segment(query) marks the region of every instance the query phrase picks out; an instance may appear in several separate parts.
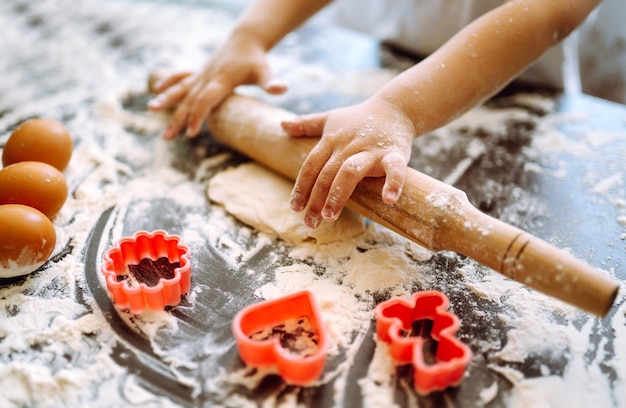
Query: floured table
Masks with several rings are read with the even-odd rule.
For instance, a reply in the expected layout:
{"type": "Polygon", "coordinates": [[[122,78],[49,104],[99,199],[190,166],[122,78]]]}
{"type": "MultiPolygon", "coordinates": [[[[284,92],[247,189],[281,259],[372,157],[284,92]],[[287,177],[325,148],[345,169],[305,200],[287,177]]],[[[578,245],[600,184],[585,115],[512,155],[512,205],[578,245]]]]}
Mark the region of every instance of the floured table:
{"type": "MultiPolygon", "coordinates": [[[[167,119],[146,111],[145,79],[152,68],[161,65],[196,67],[222,41],[232,23],[236,7],[188,2],[89,1],[51,0],[36,3],[9,0],[0,6],[1,44],[6,56],[0,65],[0,147],[19,123],[36,115],[63,121],[75,139],[74,157],[65,173],[72,194],[54,222],[59,241],[50,261],[29,276],[1,282],[0,291],[0,401],[3,406],[341,406],[626,406],[626,325],[623,293],[607,317],[599,319],[531,290],[454,253],[432,253],[370,222],[358,236],[323,243],[286,241],[243,224],[207,198],[207,184],[217,173],[248,160],[211,140],[209,130],[194,140],[161,141],[158,136],[167,119]],[[411,367],[392,368],[386,348],[374,337],[373,307],[382,300],[437,288],[450,298],[451,309],[462,320],[458,336],[475,353],[461,386],[422,397],[413,392],[411,367]],[[245,306],[307,288],[318,296],[332,346],[321,381],[308,388],[286,386],[277,376],[246,368],[239,358],[230,326],[234,315],[245,306]],[[192,289],[179,306],[135,316],[112,305],[98,271],[104,251],[116,240],[142,229],[162,229],[181,236],[192,251],[192,289]]],[[[513,86],[488,103],[415,142],[410,166],[467,191],[470,201],[481,210],[565,249],[623,282],[626,277],[626,196],[624,188],[626,149],[626,107],[581,95],[564,95],[513,86]]],[[[267,97],[248,87],[240,90],[297,113],[328,109],[364,99],[407,62],[369,38],[343,31],[306,27],[286,38],[270,59],[273,67],[292,87],[286,96],[267,97]]]]}

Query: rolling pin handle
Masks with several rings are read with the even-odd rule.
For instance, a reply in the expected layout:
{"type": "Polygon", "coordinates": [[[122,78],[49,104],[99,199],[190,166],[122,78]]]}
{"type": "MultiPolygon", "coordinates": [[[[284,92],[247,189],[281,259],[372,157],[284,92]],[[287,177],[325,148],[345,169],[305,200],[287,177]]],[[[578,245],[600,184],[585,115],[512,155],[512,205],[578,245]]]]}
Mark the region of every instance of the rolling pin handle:
{"type": "Polygon", "coordinates": [[[601,317],[606,316],[614,302],[619,290],[619,283],[603,271],[594,268],[565,251],[559,249],[536,237],[526,233],[525,243],[520,246],[520,252],[513,258],[505,263],[508,268],[503,273],[524,284],[546,294],[559,299],[601,317]]]}

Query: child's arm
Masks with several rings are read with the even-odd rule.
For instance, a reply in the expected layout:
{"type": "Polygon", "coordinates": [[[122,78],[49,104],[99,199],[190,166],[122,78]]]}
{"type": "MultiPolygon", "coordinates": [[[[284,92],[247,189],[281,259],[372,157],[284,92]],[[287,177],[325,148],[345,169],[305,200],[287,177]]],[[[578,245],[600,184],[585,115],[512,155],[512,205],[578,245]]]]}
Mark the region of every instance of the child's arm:
{"type": "Polygon", "coordinates": [[[308,0],[304,1],[284,0],[257,0],[251,4],[239,18],[227,40],[216,52],[202,70],[196,73],[184,72],[173,74],[156,83],[153,89],[160,94],[149,102],[149,108],[158,111],[176,107],[167,129],[163,133],[164,138],[171,139],[185,129],[188,136],[196,136],[209,112],[240,84],[258,84],[270,93],[284,93],[287,85],[274,80],[266,59],[266,53],[287,34],[332,0],[308,0]]]}
{"type": "Polygon", "coordinates": [[[541,56],[547,49],[559,42],[578,26],[600,2],[600,0],[514,0],[506,3],[481,17],[465,28],[423,62],[400,75],[379,92],[378,96],[397,106],[410,116],[419,134],[435,129],[488,98],[500,90],[526,67],[541,56]]]}
{"type": "Polygon", "coordinates": [[[560,41],[576,28],[597,5],[601,0],[512,0],[493,10],[471,23],[430,56],[393,79],[368,100],[356,106],[305,116],[283,123],[283,127],[291,136],[323,136],[305,161],[295,184],[291,202],[293,210],[301,210],[308,206],[304,221],[311,227],[317,227],[322,219],[331,220],[336,219],[361,178],[386,176],[382,197],[385,202],[394,203],[400,194],[403,186],[413,138],[438,128],[496,93],[551,46],[560,41]]]}

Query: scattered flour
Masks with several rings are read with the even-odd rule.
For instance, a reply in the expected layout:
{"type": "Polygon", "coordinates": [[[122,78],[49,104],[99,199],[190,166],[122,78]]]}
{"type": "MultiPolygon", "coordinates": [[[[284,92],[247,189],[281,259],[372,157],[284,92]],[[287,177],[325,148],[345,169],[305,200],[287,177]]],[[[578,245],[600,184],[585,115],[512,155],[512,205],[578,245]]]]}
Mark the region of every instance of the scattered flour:
{"type": "MultiPolygon", "coordinates": [[[[342,400],[350,370],[361,345],[370,339],[374,303],[390,296],[408,297],[414,290],[436,288],[452,296],[452,308],[462,317],[463,340],[487,360],[483,367],[470,366],[465,383],[458,390],[472,396],[471,404],[505,403],[509,406],[626,406],[626,302],[622,295],[609,323],[610,331],[593,319],[464,259],[430,252],[382,228],[354,216],[349,227],[330,239],[299,232],[294,236],[238,225],[222,207],[206,204],[206,182],[229,165],[230,153],[210,154],[210,148],[181,142],[166,143],[157,138],[166,118],[145,112],[145,101],[131,99],[142,95],[148,66],[200,66],[204,55],[224,39],[234,18],[220,11],[164,2],[72,0],[46,0],[35,3],[12,1],[0,3],[0,46],[8,57],[0,61],[0,130],[0,144],[18,122],[36,115],[62,119],[77,142],[69,168],[64,172],[72,193],[54,222],[59,237],[51,262],[28,277],[0,285],[0,406],[180,406],[173,400],[157,395],[112,357],[120,339],[94,300],[85,281],[85,251],[90,232],[101,213],[115,205],[114,221],[106,230],[111,241],[124,235],[124,218],[139,218],[155,201],[165,200],[188,211],[181,221],[181,233],[194,254],[212,247],[234,280],[251,281],[250,298],[234,299],[204,281],[193,280],[192,293],[176,311],[146,313],[138,317],[117,311],[124,324],[144,339],[177,383],[189,388],[193,397],[203,392],[224,397],[224,406],[299,406],[298,391],[280,388],[257,401],[247,393],[228,393],[224,384],[255,390],[268,373],[243,367],[223,368],[219,359],[233,347],[233,340],[218,342],[211,331],[199,333],[178,317],[210,300],[241,306],[256,299],[272,299],[306,287],[315,293],[331,338],[331,363],[320,384],[334,382],[336,401],[342,400]],[[269,251],[265,270],[252,269],[248,262],[269,251]],[[521,364],[541,364],[536,376],[525,376],[521,364]],[[184,154],[203,159],[191,164],[174,161],[184,154]],[[215,370],[204,378],[196,371],[202,363],[215,370]],[[487,382],[470,383],[480,369],[487,382]],[[444,276],[446,262],[453,264],[454,276],[444,276]],[[611,368],[614,377],[610,383],[603,367],[611,368]],[[204,352],[207,362],[195,359],[195,352],[204,352]],[[197,343],[180,342],[192,333],[197,343]],[[611,340],[592,342],[597,337],[611,340]]],[[[585,140],[571,141],[558,128],[558,123],[587,120],[584,115],[549,116],[540,121],[529,152],[563,152],[583,158],[594,154],[593,148],[620,136],[591,134],[585,140]]],[[[394,406],[399,379],[384,344],[377,340],[364,377],[357,381],[364,406],[394,406]]],[[[528,120],[529,113],[519,108],[492,110],[481,106],[436,132],[439,139],[422,153],[434,157],[453,146],[458,128],[481,126],[493,132],[504,132],[506,120],[528,120]]],[[[295,68],[289,81],[312,84],[300,92],[321,92],[320,82],[355,96],[374,91],[394,73],[387,71],[366,72],[350,78],[356,84],[338,83],[336,75],[321,66],[295,68]]],[[[623,172],[595,181],[597,194],[611,193],[612,202],[622,210],[617,220],[626,229],[623,198],[613,194],[623,186],[623,172]]],[[[552,99],[522,94],[517,103],[547,113],[555,107],[552,99]]],[[[291,67],[299,55],[273,55],[271,62],[281,71],[291,67]]],[[[410,390],[405,390],[409,406],[421,405],[410,390]]],[[[538,165],[532,171],[549,171],[538,165]]]]}

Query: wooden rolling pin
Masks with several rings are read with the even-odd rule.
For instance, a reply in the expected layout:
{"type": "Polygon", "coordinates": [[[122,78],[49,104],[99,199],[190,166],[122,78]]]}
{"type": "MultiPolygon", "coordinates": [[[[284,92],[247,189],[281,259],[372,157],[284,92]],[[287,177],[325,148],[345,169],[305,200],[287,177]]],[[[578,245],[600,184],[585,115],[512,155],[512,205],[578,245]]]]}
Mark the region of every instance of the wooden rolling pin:
{"type": "MultiPolygon", "coordinates": [[[[419,172],[409,168],[403,193],[395,205],[385,204],[380,197],[384,178],[367,178],[361,181],[352,195],[347,207],[419,244],[432,251],[449,250],[469,257],[488,267],[532,288],[600,316],[607,315],[618,292],[618,283],[603,272],[593,268],[569,254],[519,229],[487,215],[472,206],[464,192],[419,172]]],[[[281,120],[293,117],[292,113],[263,103],[254,99],[233,95],[222,103],[209,117],[208,124],[212,135],[226,145],[292,180],[296,178],[303,161],[316,142],[316,138],[290,138],[280,127],[281,120]]]]}

